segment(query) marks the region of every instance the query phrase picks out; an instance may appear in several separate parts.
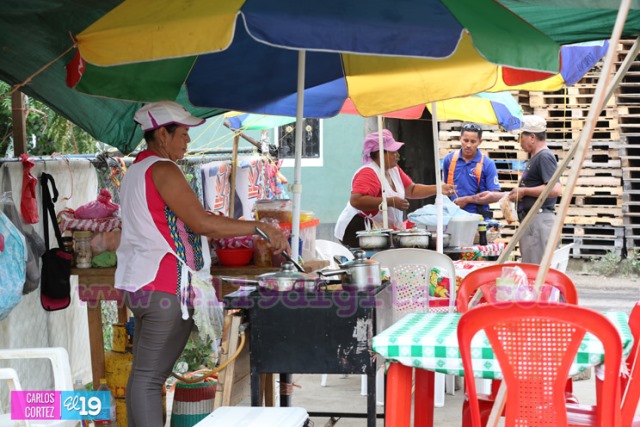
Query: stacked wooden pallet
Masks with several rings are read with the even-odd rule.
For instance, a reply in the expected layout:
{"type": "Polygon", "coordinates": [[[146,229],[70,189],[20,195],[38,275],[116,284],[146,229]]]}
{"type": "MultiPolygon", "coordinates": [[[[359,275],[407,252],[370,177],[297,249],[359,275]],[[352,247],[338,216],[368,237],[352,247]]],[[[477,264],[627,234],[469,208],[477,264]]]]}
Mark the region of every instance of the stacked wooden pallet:
{"type": "MultiPolygon", "coordinates": [[[[618,115],[621,138],[621,167],[623,187],[622,203],[625,245],[627,249],[634,248],[640,248],[640,59],[636,58],[631,68],[627,73],[615,95],[618,106],[618,115]]],[[[626,41],[621,44],[620,52],[625,55],[632,45],[632,41],[626,41]]]]}
{"type": "MultiPolygon", "coordinates": [[[[611,251],[621,255],[631,247],[640,247],[640,60],[634,66],[616,94],[607,102],[596,123],[592,141],[580,174],[563,229],[562,244],[574,243],[572,257],[577,258],[599,257],[611,251]]],[[[526,113],[539,115],[547,120],[547,140],[549,148],[555,153],[559,161],[565,158],[571,145],[578,141],[594,95],[599,75],[599,67],[597,66],[573,86],[553,93],[529,92],[514,94],[526,113]]],[[[508,191],[517,186],[527,155],[520,148],[515,135],[498,131],[496,127],[487,127],[483,135],[484,142],[481,147],[495,160],[503,190],[508,191]]],[[[448,129],[440,132],[441,158],[449,151],[460,148],[458,139],[460,123],[451,123],[440,129],[448,129]]],[[[512,236],[518,224],[503,227],[503,237],[512,236]]],[[[618,48],[623,59],[630,43],[623,43],[618,48]]],[[[492,206],[495,219],[502,220],[502,214],[497,206],[492,206]]],[[[566,183],[569,170],[561,178],[562,184],[566,183]]]]}

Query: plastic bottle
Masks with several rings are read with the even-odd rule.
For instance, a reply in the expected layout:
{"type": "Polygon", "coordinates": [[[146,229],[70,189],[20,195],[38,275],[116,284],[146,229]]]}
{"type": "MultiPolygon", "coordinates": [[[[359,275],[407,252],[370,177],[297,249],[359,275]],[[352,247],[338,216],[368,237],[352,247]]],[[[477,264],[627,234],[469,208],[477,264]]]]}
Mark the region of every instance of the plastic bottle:
{"type": "Polygon", "coordinates": [[[98,386],[98,391],[108,391],[110,396],[110,419],[104,420],[95,420],[95,426],[106,427],[117,427],[116,414],[116,402],[114,397],[110,389],[107,384],[106,378],[101,378],[99,388],[98,386]]]}
{"type": "Polygon", "coordinates": [[[479,241],[479,245],[486,245],[488,244],[487,237],[487,223],[485,222],[479,222],[478,225],[479,241]]]}

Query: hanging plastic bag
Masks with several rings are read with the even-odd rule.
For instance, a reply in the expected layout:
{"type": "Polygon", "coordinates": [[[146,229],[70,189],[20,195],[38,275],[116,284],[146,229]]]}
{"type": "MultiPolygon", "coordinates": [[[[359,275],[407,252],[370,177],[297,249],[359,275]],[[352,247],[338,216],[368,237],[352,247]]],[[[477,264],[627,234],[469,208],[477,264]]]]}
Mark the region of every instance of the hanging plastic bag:
{"type": "Polygon", "coordinates": [[[75,218],[86,219],[94,219],[111,217],[115,215],[119,209],[119,205],[111,202],[112,196],[110,192],[106,189],[101,189],[98,196],[97,200],[88,203],[80,207],[75,210],[75,218]]]}
{"type": "Polygon", "coordinates": [[[510,202],[508,197],[510,193],[506,193],[499,201],[499,205],[503,214],[504,219],[506,220],[508,224],[511,224],[517,220],[517,213],[514,207],[514,204],[510,202]]]}
{"type": "Polygon", "coordinates": [[[13,224],[24,236],[27,248],[28,254],[26,269],[26,278],[23,289],[23,294],[27,294],[37,289],[40,283],[41,271],[41,260],[40,258],[45,251],[45,245],[44,241],[30,225],[25,225],[22,221],[11,196],[11,192],[5,192],[0,198],[0,211],[4,213],[13,224]]]}
{"type": "Polygon", "coordinates": [[[26,276],[27,249],[24,237],[4,213],[0,212],[0,240],[1,244],[0,257],[0,276],[1,280],[0,293],[0,320],[6,318],[13,309],[21,302],[23,289],[26,276]]]}
{"type": "Polygon", "coordinates": [[[23,165],[22,197],[21,198],[21,213],[25,222],[29,224],[37,224],[39,221],[38,207],[36,195],[36,189],[38,181],[30,172],[34,165],[33,161],[29,159],[27,154],[22,154],[19,158],[23,165]]]}

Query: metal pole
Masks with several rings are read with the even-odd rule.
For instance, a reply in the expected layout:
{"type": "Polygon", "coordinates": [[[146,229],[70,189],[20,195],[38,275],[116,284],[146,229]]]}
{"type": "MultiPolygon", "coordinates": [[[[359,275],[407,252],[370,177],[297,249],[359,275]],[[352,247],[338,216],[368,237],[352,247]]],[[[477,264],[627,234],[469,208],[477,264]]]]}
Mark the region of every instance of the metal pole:
{"type": "Polygon", "coordinates": [[[299,246],[301,198],[302,186],[301,181],[302,137],[304,130],[303,109],[304,105],[305,69],[306,51],[300,50],[298,54],[298,72],[297,91],[296,114],[295,145],[294,182],[292,186],[293,199],[292,216],[292,228],[291,239],[292,257],[297,260],[299,255],[299,246]]]}

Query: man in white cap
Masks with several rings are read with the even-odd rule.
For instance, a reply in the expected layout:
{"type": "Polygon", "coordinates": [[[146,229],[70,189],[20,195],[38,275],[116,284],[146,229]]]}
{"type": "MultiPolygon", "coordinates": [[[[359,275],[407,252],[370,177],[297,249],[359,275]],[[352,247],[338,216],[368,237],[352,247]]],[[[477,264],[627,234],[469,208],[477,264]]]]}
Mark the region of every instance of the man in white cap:
{"type": "MultiPolygon", "coordinates": [[[[529,154],[529,160],[524,170],[518,187],[510,192],[509,199],[517,204],[518,218],[522,221],[546,186],[557,169],[557,160],[546,144],[546,119],[533,115],[525,115],[519,139],[522,149],[529,154]]],[[[561,184],[557,182],[529,225],[520,241],[520,250],[522,257],[522,262],[538,264],[541,262],[554,220],[555,204],[562,191],[561,184]]]]}

